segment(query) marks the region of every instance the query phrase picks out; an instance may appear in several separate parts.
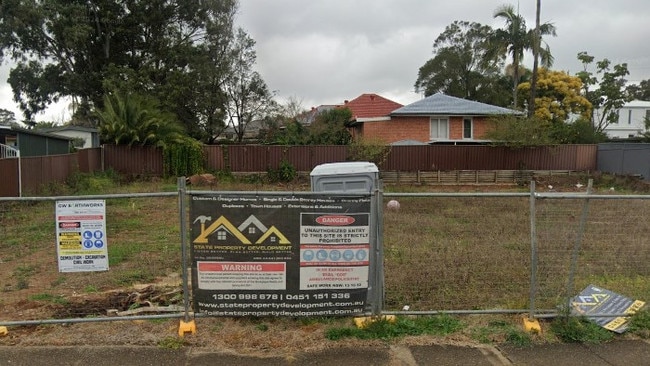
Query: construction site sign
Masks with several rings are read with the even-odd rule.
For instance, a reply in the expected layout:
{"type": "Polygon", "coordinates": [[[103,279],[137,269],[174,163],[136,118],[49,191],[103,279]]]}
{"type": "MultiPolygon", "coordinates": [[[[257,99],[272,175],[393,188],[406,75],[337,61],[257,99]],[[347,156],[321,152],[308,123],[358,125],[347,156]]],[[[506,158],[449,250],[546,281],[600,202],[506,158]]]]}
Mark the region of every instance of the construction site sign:
{"type": "Polygon", "coordinates": [[[104,200],[80,200],[76,201],[57,201],[55,210],[56,214],[56,237],[59,272],[105,271],[109,269],[106,234],[106,206],[104,200]]]}
{"type": "Polygon", "coordinates": [[[606,316],[616,314],[625,314],[632,315],[644,307],[645,302],[640,300],[633,300],[617,293],[594,285],[589,285],[577,296],[573,298],[571,302],[573,315],[585,316],[604,328],[619,333],[624,333],[628,326],[629,316],[606,316]]]}
{"type": "Polygon", "coordinates": [[[356,315],[364,313],[367,300],[369,281],[369,268],[371,257],[370,196],[325,196],[321,194],[293,196],[284,196],[265,194],[248,195],[226,194],[194,194],[190,201],[192,280],[195,311],[217,316],[307,316],[356,315]]]}

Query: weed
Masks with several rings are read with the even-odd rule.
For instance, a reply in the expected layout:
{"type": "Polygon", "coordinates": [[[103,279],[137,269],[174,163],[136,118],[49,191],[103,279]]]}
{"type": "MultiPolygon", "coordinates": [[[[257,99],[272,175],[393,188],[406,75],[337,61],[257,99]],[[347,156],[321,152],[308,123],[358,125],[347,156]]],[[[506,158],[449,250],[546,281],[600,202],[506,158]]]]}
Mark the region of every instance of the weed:
{"type": "Polygon", "coordinates": [[[14,276],[17,282],[15,287],[19,290],[26,289],[29,287],[29,278],[36,273],[36,267],[32,265],[26,266],[18,266],[14,271],[14,276]]]}
{"type": "Polygon", "coordinates": [[[550,328],[555,335],[564,342],[573,343],[600,343],[611,340],[613,337],[613,333],[603,328],[586,318],[582,317],[558,317],[551,323],[550,328]]]}
{"type": "Polygon", "coordinates": [[[21,277],[17,279],[16,288],[17,290],[21,290],[29,288],[29,283],[27,279],[22,277],[21,277]]]}
{"type": "Polygon", "coordinates": [[[628,326],[628,331],[629,331],[643,338],[648,339],[650,338],[650,309],[646,309],[638,312],[631,317],[628,326]]]}
{"type": "Polygon", "coordinates": [[[54,287],[56,287],[66,282],[66,278],[64,276],[60,276],[55,279],[55,280],[51,282],[51,286],[54,287]]]}
{"type": "Polygon", "coordinates": [[[506,336],[506,342],[516,347],[520,347],[521,348],[526,347],[530,347],[533,341],[531,335],[523,330],[517,329],[508,329],[506,336]]]}
{"type": "Polygon", "coordinates": [[[439,316],[410,318],[406,317],[399,318],[393,323],[387,320],[381,319],[371,323],[366,328],[355,328],[351,327],[335,328],[331,328],[326,331],[326,337],[331,340],[337,340],[348,337],[353,337],[361,339],[378,339],[387,340],[412,335],[447,335],[460,330],[465,326],[458,319],[445,315],[439,316]]]}
{"type": "Polygon", "coordinates": [[[158,342],[158,347],[168,349],[172,349],[174,350],[182,348],[185,344],[184,340],[182,338],[176,337],[166,337],[158,342]]]}
{"type": "Polygon", "coordinates": [[[496,343],[506,343],[516,347],[525,347],[529,346],[533,343],[533,339],[531,335],[521,329],[511,321],[502,319],[489,321],[486,326],[472,326],[470,329],[470,336],[481,343],[489,344],[496,343]]]}
{"type": "Polygon", "coordinates": [[[98,288],[92,285],[89,285],[85,287],[84,290],[85,293],[95,293],[99,292],[98,288]]]}
{"type": "Polygon", "coordinates": [[[256,325],[256,329],[263,332],[268,331],[269,327],[268,325],[264,323],[261,323],[256,325]]]}
{"type": "Polygon", "coordinates": [[[113,170],[108,170],[104,172],[98,172],[90,174],[77,172],[69,176],[66,182],[70,189],[77,194],[101,194],[106,193],[106,191],[115,186],[119,179],[119,176],[113,170]]]}
{"type": "Polygon", "coordinates": [[[267,172],[267,177],[269,181],[273,183],[280,182],[291,182],[297,177],[297,172],[294,166],[287,160],[281,160],[277,169],[269,168],[267,172]]]}
{"type": "Polygon", "coordinates": [[[153,280],[153,276],[149,273],[144,270],[140,269],[136,269],[134,270],[129,270],[120,272],[118,276],[115,279],[115,283],[121,285],[131,285],[138,282],[149,282],[153,280]]]}
{"type": "Polygon", "coordinates": [[[68,302],[63,296],[59,295],[54,295],[46,293],[42,293],[40,294],[36,294],[29,297],[30,300],[36,301],[51,302],[57,304],[63,305],[67,305],[69,303],[68,302]]]}

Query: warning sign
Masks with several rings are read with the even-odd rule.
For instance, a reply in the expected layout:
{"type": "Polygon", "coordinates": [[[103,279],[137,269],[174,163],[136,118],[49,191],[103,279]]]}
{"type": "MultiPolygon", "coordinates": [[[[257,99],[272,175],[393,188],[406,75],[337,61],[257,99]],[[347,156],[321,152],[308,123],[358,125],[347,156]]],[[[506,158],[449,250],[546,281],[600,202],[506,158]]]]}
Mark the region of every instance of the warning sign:
{"type": "Polygon", "coordinates": [[[78,201],[57,201],[55,210],[56,214],[56,236],[59,271],[64,272],[103,271],[108,270],[108,257],[105,233],[105,200],[80,200],[78,201]]]}

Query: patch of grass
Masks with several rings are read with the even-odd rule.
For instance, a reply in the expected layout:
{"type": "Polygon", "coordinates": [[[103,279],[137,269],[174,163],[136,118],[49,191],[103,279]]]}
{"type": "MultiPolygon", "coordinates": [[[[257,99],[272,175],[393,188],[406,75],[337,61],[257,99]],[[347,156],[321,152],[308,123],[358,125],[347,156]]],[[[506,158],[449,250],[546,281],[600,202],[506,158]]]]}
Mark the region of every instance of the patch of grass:
{"type": "Polygon", "coordinates": [[[174,350],[182,348],[185,344],[185,342],[182,338],[178,337],[166,337],[158,342],[158,347],[168,349],[174,349],[174,350]]]}
{"type": "Polygon", "coordinates": [[[29,286],[29,278],[36,273],[36,266],[32,265],[28,265],[24,266],[20,266],[16,267],[13,274],[17,281],[16,288],[20,290],[23,289],[27,289],[29,286]]]}
{"type": "Polygon", "coordinates": [[[261,323],[256,325],[256,329],[260,331],[264,332],[269,330],[269,326],[268,325],[264,323],[261,323]]]}
{"type": "Polygon", "coordinates": [[[533,340],[530,334],[520,329],[508,329],[506,336],[506,343],[510,344],[516,347],[522,348],[532,346],[533,340]]]}
{"type": "Polygon", "coordinates": [[[47,293],[39,293],[41,294],[36,294],[29,297],[30,300],[37,301],[49,302],[62,305],[66,305],[69,303],[63,296],[59,295],[54,295],[47,293]]]}
{"type": "Polygon", "coordinates": [[[611,332],[601,327],[597,324],[584,317],[557,317],[550,325],[550,329],[561,341],[569,343],[591,343],[596,344],[608,341],[614,338],[614,334],[611,332]]]}
{"type": "Polygon", "coordinates": [[[114,280],[116,284],[129,286],[135,283],[144,283],[153,281],[154,277],[152,274],[142,269],[136,269],[130,270],[120,271],[116,276],[114,280]]]}
{"type": "Polygon", "coordinates": [[[436,335],[441,336],[450,334],[461,330],[464,326],[458,319],[445,315],[440,316],[422,317],[398,317],[394,323],[383,319],[380,319],[371,323],[365,328],[349,327],[337,327],[331,328],[326,331],[326,338],[333,340],[339,340],[345,338],[352,337],[360,339],[375,339],[388,340],[401,337],[415,335],[436,335]]]}
{"type": "Polygon", "coordinates": [[[66,278],[64,276],[60,276],[55,279],[55,280],[51,282],[51,286],[54,287],[56,287],[66,282],[66,278]]]}
{"type": "Polygon", "coordinates": [[[629,323],[627,330],[645,339],[650,339],[650,309],[646,309],[638,312],[631,317],[629,323]]]}
{"type": "Polygon", "coordinates": [[[468,324],[466,334],[471,338],[483,344],[505,344],[520,348],[527,347],[533,344],[539,335],[526,332],[521,326],[521,319],[503,315],[490,314],[492,315],[475,315],[468,317],[467,322],[468,324]]]}
{"type": "Polygon", "coordinates": [[[71,175],[66,182],[69,189],[76,194],[81,195],[103,194],[106,193],[116,186],[119,181],[119,175],[115,172],[111,170],[104,171],[106,172],[84,173],[76,173],[71,175]]]}
{"type": "Polygon", "coordinates": [[[134,260],[137,256],[137,254],[143,251],[143,244],[136,242],[130,242],[128,243],[113,243],[108,246],[109,266],[114,266],[126,261],[130,260],[134,260]]]}
{"type": "Polygon", "coordinates": [[[87,285],[84,289],[83,291],[86,293],[95,293],[99,292],[98,288],[93,285],[87,285]]]}

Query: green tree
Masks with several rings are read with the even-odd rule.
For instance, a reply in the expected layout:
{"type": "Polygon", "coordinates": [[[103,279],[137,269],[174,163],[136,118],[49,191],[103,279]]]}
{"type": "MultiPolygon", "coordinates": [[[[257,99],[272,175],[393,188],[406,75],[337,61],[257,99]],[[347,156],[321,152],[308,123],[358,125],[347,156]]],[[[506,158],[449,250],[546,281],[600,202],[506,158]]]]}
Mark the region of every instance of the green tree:
{"type": "MultiPolygon", "coordinates": [[[[198,125],[219,108],[203,107],[210,80],[207,76],[212,72],[222,79],[228,72],[214,62],[221,45],[229,43],[232,38],[232,21],[238,1],[167,0],[163,1],[133,0],[129,1],[103,0],[59,0],[37,1],[14,0],[0,2],[0,58],[10,57],[16,66],[11,70],[9,80],[16,100],[28,121],[37,113],[62,97],[70,97],[76,107],[75,115],[90,119],[93,108],[102,108],[105,90],[122,89],[156,97],[166,109],[175,113],[194,135],[199,133],[198,125]]],[[[220,91],[217,83],[211,90],[220,91]]]]}
{"type": "Polygon", "coordinates": [[[589,119],[581,117],[571,123],[554,123],[551,128],[550,135],[555,144],[594,144],[606,141],[608,136],[603,132],[599,132],[594,130],[589,119]]]}
{"type": "MultiPolygon", "coordinates": [[[[495,10],[493,17],[503,19],[505,23],[504,29],[497,29],[491,41],[492,43],[491,48],[492,52],[500,53],[510,55],[512,59],[513,72],[512,76],[513,82],[513,105],[518,108],[517,86],[520,81],[520,77],[519,68],[526,51],[532,50],[536,40],[541,42],[542,36],[547,35],[556,36],[556,31],[555,26],[550,23],[540,24],[537,31],[528,29],[524,18],[515,9],[512,5],[503,5],[495,10]]],[[[553,60],[550,49],[547,45],[546,48],[538,48],[539,55],[542,66],[551,67],[553,60]]]]}
{"type": "Polygon", "coordinates": [[[386,161],[391,151],[391,146],[386,144],[383,140],[376,138],[365,138],[361,137],[352,142],[349,147],[349,160],[356,161],[368,161],[380,165],[386,161]]]}
{"type": "Polygon", "coordinates": [[[603,132],[611,123],[615,123],[618,119],[618,110],[631,100],[630,96],[626,91],[625,86],[626,82],[625,78],[629,73],[626,63],[618,64],[612,66],[611,62],[606,58],[596,62],[596,69],[595,74],[587,70],[595,58],[586,52],[579,52],[578,59],[583,63],[583,71],[576,74],[583,82],[583,94],[592,105],[594,112],[590,117],[593,127],[596,132],[603,132]]]}
{"type": "Polygon", "coordinates": [[[255,41],[240,28],[229,50],[229,58],[232,62],[229,76],[225,79],[224,86],[227,97],[226,112],[228,122],[235,132],[238,143],[242,141],[247,128],[252,121],[262,119],[277,110],[277,105],[273,100],[273,95],[259,73],[253,70],[256,59],[256,53],[254,49],[255,41]]]}
{"type": "Polygon", "coordinates": [[[416,92],[424,92],[425,96],[440,93],[497,105],[508,105],[510,101],[509,88],[504,89],[504,77],[501,72],[505,58],[502,54],[489,53],[489,40],[493,37],[494,31],[491,27],[472,22],[462,21],[454,21],[434,40],[433,49],[434,57],[426,62],[419,70],[418,77],[415,83],[416,92]]]}
{"type": "Polygon", "coordinates": [[[309,130],[294,118],[284,117],[286,116],[278,115],[274,117],[267,117],[264,124],[266,128],[260,138],[261,142],[269,144],[288,145],[304,145],[308,143],[309,135],[309,130]]]}
{"type": "Polygon", "coordinates": [[[518,148],[523,147],[542,146],[554,144],[555,140],[552,137],[552,121],[541,119],[535,117],[529,118],[523,118],[515,116],[501,116],[489,119],[489,127],[486,132],[485,137],[490,140],[492,145],[499,146],[508,146],[518,148]]]}
{"type": "Polygon", "coordinates": [[[348,123],[352,117],[352,113],[349,108],[334,108],[329,110],[319,113],[310,127],[309,143],[315,145],[346,145],[350,143],[352,138],[347,128],[348,123]]]}
{"type": "Polygon", "coordinates": [[[643,80],[637,84],[631,84],[626,87],[626,91],[631,99],[636,100],[646,101],[650,101],[650,79],[648,80],[643,80]]]}
{"type": "Polygon", "coordinates": [[[33,128],[36,130],[41,129],[45,129],[54,128],[58,126],[59,125],[55,122],[51,121],[42,121],[35,123],[35,124],[33,128]]]}
{"type": "Polygon", "coordinates": [[[10,126],[19,124],[18,123],[14,112],[4,109],[0,108],[0,125],[10,126]]]}
{"type": "Polygon", "coordinates": [[[264,118],[262,134],[259,141],[269,144],[290,145],[304,145],[308,143],[309,134],[309,130],[301,123],[297,119],[304,111],[301,101],[296,96],[291,96],[284,105],[278,107],[274,116],[268,116],[264,118]]]}

